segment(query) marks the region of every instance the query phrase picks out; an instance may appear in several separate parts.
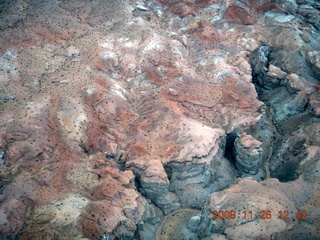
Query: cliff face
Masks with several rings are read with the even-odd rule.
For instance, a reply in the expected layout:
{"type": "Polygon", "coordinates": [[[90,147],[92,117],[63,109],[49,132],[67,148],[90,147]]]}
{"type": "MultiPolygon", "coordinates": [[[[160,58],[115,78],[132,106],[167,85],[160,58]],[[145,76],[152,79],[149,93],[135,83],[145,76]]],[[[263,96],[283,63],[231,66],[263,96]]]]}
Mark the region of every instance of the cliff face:
{"type": "Polygon", "coordinates": [[[231,0],[193,1],[165,0],[136,2],[131,0],[67,1],[0,0],[0,197],[0,239],[255,239],[320,239],[319,169],[320,165],[320,78],[320,4],[316,1],[243,1],[231,0]],[[214,211],[232,211],[238,214],[235,219],[214,217],[214,211]],[[265,220],[260,218],[264,211],[270,211],[274,214],[265,220]],[[281,211],[289,218],[278,217],[281,211]]]}

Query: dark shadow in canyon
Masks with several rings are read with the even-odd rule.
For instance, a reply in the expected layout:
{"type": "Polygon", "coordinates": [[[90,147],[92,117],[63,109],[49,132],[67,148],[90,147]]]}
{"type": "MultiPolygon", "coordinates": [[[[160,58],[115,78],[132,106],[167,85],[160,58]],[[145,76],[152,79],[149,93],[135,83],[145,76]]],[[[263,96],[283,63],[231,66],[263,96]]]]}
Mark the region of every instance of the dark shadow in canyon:
{"type": "Polygon", "coordinates": [[[233,168],[234,167],[235,169],[235,157],[233,152],[234,146],[235,141],[237,137],[238,137],[236,133],[232,132],[228,134],[227,133],[226,141],[226,145],[224,155],[230,162],[233,168]]]}
{"type": "Polygon", "coordinates": [[[270,177],[279,179],[279,181],[284,182],[293,181],[299,177],[298,170],[299,164],[306,155],[306,142],[304,138],[297,135],[293,137],[293,132],[298,131],[302,123],[309,122],[311,123],[312,115],[308,110],[309,100],[305,98],[299,101],[296,92],[292,92],[288,89],[289,81],[289,74],[283,79],[272,80],[268,73],[270,64],[277,62],[277,52],[280,49],[273,49],[267,45],[262,45],[251,53],[249,58],[252,70],[252,81],[254,84],[258,95],[258,99],[264,103],[268,109],[269,114],[265,114],[265,116],[273,126],[272,127],[279,137],[275,140],[270,157],[267,161],[269,161],[268,165],[270,173],[270,177]]]}

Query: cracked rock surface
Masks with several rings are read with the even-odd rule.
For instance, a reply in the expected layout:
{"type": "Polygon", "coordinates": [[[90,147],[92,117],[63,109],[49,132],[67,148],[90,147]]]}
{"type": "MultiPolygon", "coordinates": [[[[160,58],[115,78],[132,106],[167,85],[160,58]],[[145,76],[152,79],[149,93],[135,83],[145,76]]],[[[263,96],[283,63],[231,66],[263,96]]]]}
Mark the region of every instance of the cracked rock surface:
{"type": "Polygon", "coordinates": [[[221,0],[155,0],[145,1],[121,0],[78,1],[74,0],[41,1],[27,0],[0,0],[0,239],[240,239],[320,239],[320,202],[320,126],[319,5],[317,1],[221,0]],[[215,211],[237,211],[239,218],[212,218],[215,211]],[[259,219],[268,209],[273,215],[265,219],[259,219]],[[290,217],[284,219],[278,217],[280,211],[290,217]]]}

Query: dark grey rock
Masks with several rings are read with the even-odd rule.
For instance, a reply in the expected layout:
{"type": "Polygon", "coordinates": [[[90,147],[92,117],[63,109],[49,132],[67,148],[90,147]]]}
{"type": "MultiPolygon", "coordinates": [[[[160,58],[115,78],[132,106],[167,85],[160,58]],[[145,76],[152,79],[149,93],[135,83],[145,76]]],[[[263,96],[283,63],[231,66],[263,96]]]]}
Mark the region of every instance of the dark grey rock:
{"type": "Polygon", "coordinates": [[[320,51],[310,51],[312,52],[308,52],[307,59],[310,66],[314,74],[317,78],[320,78],[320,51]]]}
{"type": "Polygon", "coordinates": [[[250,64],[251,62],[253,81],[255,81],[261,88],[265,85],[264,81],[268,67],[270,54],[270,50],[268,46],[262,46],[255,50],[254,50],[250,57],[250,64]]]}
{"type": "Polygon", "coordinates": [[[3,165],[5,163],[5,159],[4,161],[5,157],[5,151],[1,149],[0,150],[0,165],[3,165]]]}

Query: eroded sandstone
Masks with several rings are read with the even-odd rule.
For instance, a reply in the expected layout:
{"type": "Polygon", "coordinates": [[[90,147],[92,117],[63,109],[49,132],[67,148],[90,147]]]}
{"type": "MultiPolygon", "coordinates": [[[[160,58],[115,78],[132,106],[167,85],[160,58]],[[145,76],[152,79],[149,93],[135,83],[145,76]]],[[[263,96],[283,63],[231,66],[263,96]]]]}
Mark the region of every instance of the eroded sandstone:
{"type": "Polygon", "coordinates": [[[319,117],[320,113],[319,80],[319,5],[313,1],[184,1],[170,0],[148,1],[60,1],[46,2],[1,0],[0,4],[1,28],[0,61],[0,235],[5,239],[167,239],[173,236],[182,239],[270,239],[272,235],[276,239],[306,237],[319,238],[319,117]],[[212,219],[214,210],[236,210],[243,218],[243,212],[269,210],[275,214],[287,210],[293,215],[288,219],[271,218],[262,220],[258,217],[234,219],[212,219]],[[297,210],[306,210],[309,214],[305,221],[293,220],[297,210]]]}

